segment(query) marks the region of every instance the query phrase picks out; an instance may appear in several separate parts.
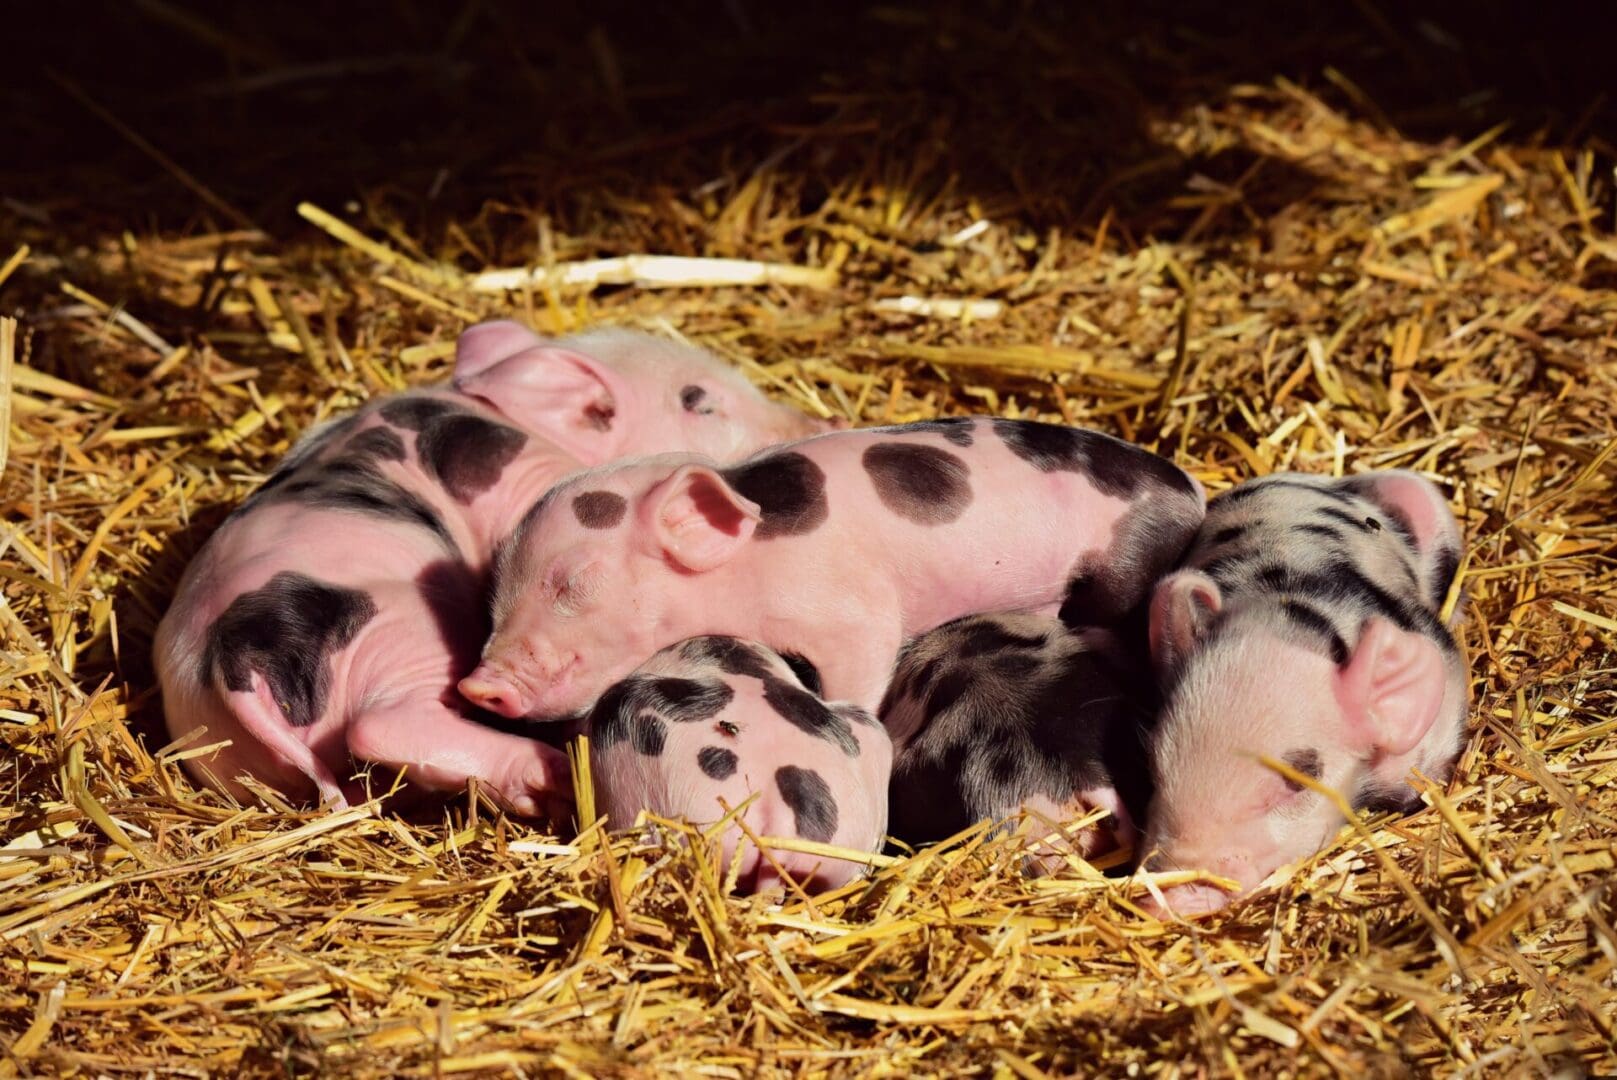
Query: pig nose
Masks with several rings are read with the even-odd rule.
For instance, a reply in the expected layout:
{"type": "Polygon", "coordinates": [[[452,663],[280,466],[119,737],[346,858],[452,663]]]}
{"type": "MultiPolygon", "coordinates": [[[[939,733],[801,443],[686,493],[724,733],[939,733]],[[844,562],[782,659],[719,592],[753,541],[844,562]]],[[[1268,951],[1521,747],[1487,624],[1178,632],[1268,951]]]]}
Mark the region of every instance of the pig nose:
{"type": "Polygon", "coordinates": [[[1188,884],[1163,889],[1166,905],[1159,904],[1151,897],[1142,905],[1146,911],[1160,920],[1171,914],[1186,917],[1208,914],[1226,907],[1232,899],[1224,891],[1213,886],[1197,884],[1188,884]]]}
{"type": "Polygon", "coordinates": [[[519,719],[529,712],[527,695],[517,681],[508,675],[484,663],[458,683],[460,694],[473,704],[508,719],[519,719]]]}

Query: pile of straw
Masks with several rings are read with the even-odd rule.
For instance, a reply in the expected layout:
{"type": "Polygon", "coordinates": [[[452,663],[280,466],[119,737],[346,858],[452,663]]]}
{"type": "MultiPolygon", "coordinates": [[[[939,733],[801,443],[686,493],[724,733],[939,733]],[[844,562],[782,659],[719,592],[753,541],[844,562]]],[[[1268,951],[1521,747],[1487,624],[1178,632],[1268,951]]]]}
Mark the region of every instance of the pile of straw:
{"type": "MultiPolygon", "coordinates": [[[[1180,226],[1162,242],[1104,214],[1083,231],[1038,228],[947,187],[921,199],[890,176],[868,175],[811,200],[786,165],[647,203],[598,203],[580,219],[544,218],[514,244],[507,206],[450,225],[463,242],[430,252],[384,210],[302,205],[310,230],[279,240],[257,230],[117,233],[71,248],[26,213],[0,264],[0,361],[1,534],[0,775],[0,1075],[406,1074],[623,1075],[1396,1075],[1437,1069],[1483,1076],[1617,1071],[1617,662],[1617,249],[1610,184],[1592,153],[1551,151],[1497,129],[1425,143],[1283,80],[1245,87],[1160,122],[1150,136],[1191,161],[1231,154],[1312,178],[1281,205],[1255,209],[1263,168],[1221,182],[1196,174],[1163,205],[1180,226]],[[1464,523],[1474,722],[1455,778],[1412,817],[1363,819],[1248,903],[1197,924],[1155,922],[1136,908],[1144,883],[1082,863],[1044,881],[1017,875],[1017,843],[972,832],[911,857],[881,860],[868,881],[817,898],[733,899],[702,848],[559,822],[555,833],[501,818],[474,790],[426,821],[392,814],[380,775],[377,800],[336,814],[231,803],[190,783],[179,764],[199,746],[165,747],[147,654],[153,630],[188,556],[310,425],[369,396],[443,377],[458,331],[487,316],[518,316],[548,334],[611,321],[684,336],[731,359],[767,390],[818,414],[882,423],[966,412],[1060,420],[1116,432],[1174,457],[1215,492],[1253,474],[1411,467],[1439,479],[1464,523]],[[477,252],[501,233],[527,265],[489,265],[477,252]]],[[[185,172],[210,216],[229,202],[185,172]]]]}

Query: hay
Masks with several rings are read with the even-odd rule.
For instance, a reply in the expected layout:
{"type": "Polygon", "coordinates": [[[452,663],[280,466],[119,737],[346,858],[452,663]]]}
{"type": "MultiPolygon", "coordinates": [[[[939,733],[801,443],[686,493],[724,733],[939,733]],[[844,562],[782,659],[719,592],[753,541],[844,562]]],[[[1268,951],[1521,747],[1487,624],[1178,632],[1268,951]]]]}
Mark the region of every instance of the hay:
{"type": "MultiPolygon", "coordinates": [[[[923,198],[875,177],[844,185],[809,211],[790,168],[590,219],[533,221],[526,265],[492,269],[470,257],[471,240],[501,231],[504,208],[456,223],[463,254],[441,264],[389,220],[301,208],[325,237],[278,241],[257,230],[118,235],[66,253],[37,222],[0,267],[0,300],[23,307],[16,338],[0,323],[0,388],[10,409],[0,541],[0,725],[7,747],[0,902],[1,1074],[956,1075],[1516,1074],[1574,1063],[1617,1071],[1617,655],[1617,457],[1617,281],[1608,184],[1590,154],[1559,152],[1497,130],[1430,143],[1398,136],[1367,106],[1348,114],[1283,79],[1165,119],[1152,136],[1191,159],[1233,147],[1308,171],[1316,186],[1264,219],[1246,201],[1264,179],[1194,180],[1169,200],[1188,219],[1171,241],[1126,234],[1109,213],[1083,233],[1038,230],[948,189],[923,198]],[[470,319],[514,314],[553,334],[608,320],[683,334],[732,358],[770,391],[823,414],[887,423],[967,410],[1101,426],[1175,456],[1214,490],[1275,469],[1415,468],[1440,481],[1467,525],[1465,636],[1473,657],[1474,725],[1455,779],[1413,817],[1365,820],[1244,907],[1195,925],[1155,923],[1134,904],[1160,881],[1108,877],[1087,863],[1044,881],[1016,875],[1021,839],[986,840],[982,827],[909,858],[874,858],[870,882],[774,905],[725,896],[722,868],[675,823],[628,833],[548,833],[501,818],[473,791],[432,820],[398,818],[384,798],[332,815],[236,804],[191,785],[178,765],[205,746],[162,747],[147,657],[152,631],[187,557],[308,426],[369,396],[444,375],[454,336],[470,319]],[[694,239],[676,263],[625,245],[664,226],[694,239]]],[[[230,219],[246,217],[183,170],[181,181],[230,219]]]]}

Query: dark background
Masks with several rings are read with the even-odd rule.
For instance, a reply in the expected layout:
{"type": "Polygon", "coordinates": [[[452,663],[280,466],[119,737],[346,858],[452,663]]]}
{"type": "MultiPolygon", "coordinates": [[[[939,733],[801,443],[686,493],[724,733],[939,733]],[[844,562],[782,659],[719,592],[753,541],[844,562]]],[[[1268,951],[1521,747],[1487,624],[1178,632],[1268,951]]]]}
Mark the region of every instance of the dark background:
{"type": "MultiPolygon", "coordinates": [[[[131,0],[125,3],[13,6],[4,16],[9,45],[0,78],[0,115],[7,130],[0,184],[0,235],[30,219],[70,238],[104,231],[233,227],[230,214],[206,204],[78,98],[81,93],[169,156],[243,216],[282,240],[310,229],[291,213],[298,199],[392,217],[431,250],[449,221],[498,199],[526,219],[536,210],[578,223],[609,196],[646,200],[711,183],[721,189],[766,160],[799,178],[806,209],[839,181],[876,176],[931,191],[954,177],[992,213],[1075,227],[1093,222],[1107,205],[1161,236],[1172,234],[1155,201],[1181,187],[1190,167],[1216,178],[1241,171],[1243,161],[1185,163],[1151,137],[1151,120],[1285,74],[1343,110],[1411,134],[1468,138],[1507,120],[1510,140],[1591,144],[1609,156],[1614,125],[1608,4],[1477,2],[1206,3],[766,3],[750,0],[566,4],[376,0],[320,4],[131,0]]],[[[484,236],[492,261],[521,258],[533,240],[526,224],[520,237],[484,236]]],[[[689,245],[677,232],[658,239],[673,253],[689,245]]]]}

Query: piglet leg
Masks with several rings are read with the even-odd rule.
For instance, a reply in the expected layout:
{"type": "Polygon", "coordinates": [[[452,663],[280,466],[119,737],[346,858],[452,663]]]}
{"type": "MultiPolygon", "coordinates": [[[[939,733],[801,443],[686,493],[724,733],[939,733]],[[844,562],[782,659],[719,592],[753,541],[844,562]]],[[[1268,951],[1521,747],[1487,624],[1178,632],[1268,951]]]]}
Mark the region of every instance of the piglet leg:
{"type": "Polygon", "coordinates": [[[261,674],[255,670],[251,676],[251,689],[242,691],[227,691],[223,695],[229,709],[245,731],[271,753],[303,773],[317,787],[319,800],[342,810],[348,805],[338,780],[307,744],[296,737],[298,729],[291,726],[261,674]]]}
{"type": "Polygon", "coordinates": [[[427,788],[443,791],[459,790],[474,776],[506,810],[514,814],[537,817],[571,797],[571,777],[567,755],[537,740],[500,732],[466,718],[438,702],[405,702],[370,709],[351,721],[348,733],[348,750],[357,761],[406,770],[406,779],[427,788]]]}

